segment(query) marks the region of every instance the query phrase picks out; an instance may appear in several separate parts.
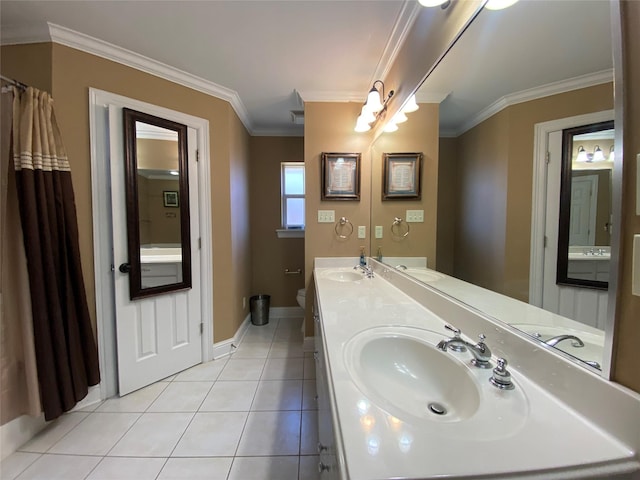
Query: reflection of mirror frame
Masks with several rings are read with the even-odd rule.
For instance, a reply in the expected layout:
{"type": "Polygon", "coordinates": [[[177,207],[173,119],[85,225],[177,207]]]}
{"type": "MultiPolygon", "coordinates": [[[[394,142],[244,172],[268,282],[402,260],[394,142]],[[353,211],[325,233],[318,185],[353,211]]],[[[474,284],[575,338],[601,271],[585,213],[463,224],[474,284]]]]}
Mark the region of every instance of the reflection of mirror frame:
{"type": "Polygon", "coordinates": [[[588,125],[563,130],[562,139],[562,154],[559,223],[558,235],[557,284],[608,290],[608,282],[573,278],[568,276],[569,245],[571,207],[572,173],[573,136],[605,130],[614,129],[614,121],[606,121],[588,125]]]}
{"type": "Polygon", "coordinates": [[[421,170],[423,157],[422,153],[383,153],[383,177],[382,196],[383,200],[398,199],[402,199],[421,200],[421,170]],[[409,178],[402,178],[399,183],[395,181],[396,175],[394,174],[398,169],[402,169],[406,174],[409,170],[409,178]]]}
{"type": "Polygon", "coordinates": [[[125,173],[126,195],[128,252],[130,268],[129,277],[131,299],[141,298],[191,288],[192,284],[191,272],[190,227],[188,192],[187,141],[187,126],[138,111],[123,108],[125,145],[125,173]],[[178,192],[180,216],[182,267],[182,281],[175,283],[153,287],[142,288],[139,219],[136,121],[178,132],[178,180],[179,188],[178,192]]]}

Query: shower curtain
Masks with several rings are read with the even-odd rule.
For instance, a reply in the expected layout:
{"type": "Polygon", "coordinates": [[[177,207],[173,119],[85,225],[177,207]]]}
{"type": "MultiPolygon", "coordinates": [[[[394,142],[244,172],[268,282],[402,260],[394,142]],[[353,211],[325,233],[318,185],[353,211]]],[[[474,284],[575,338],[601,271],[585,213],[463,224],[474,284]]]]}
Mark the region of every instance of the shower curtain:
{"type": "Polygon", "coordinates": [[[29,87],[23,92],[14,87],[12,138],[12,150],[19,207],[28,269],[36,360],[42,407],[46,420],[54,419],[70,409],[88,393],[88,387],[99,383],[100,379],[96,344],[91,324],[81,268],[76,213],[70,168],[53,110],[53,101],[48,93],[29,87]]]}

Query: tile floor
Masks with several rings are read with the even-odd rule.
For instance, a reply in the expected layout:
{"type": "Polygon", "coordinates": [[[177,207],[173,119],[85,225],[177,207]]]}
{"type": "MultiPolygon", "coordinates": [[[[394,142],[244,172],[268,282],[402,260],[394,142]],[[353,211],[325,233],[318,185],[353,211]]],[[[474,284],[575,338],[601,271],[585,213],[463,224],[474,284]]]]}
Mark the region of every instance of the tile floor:
{"type": "Polygon", "coordinates": [[[66,414],[50,424],[44,431],[0,463],[0,477],[4,480],[48,479],[127,480],[167,479],[250,480],[317,480],[317,432],[315,370],[313,356],[302,349],[301,319],[273,319],[265,326],[250,326],[233,355],[194,367],[121,398],[113,398],[83,410],[66,414]]]}

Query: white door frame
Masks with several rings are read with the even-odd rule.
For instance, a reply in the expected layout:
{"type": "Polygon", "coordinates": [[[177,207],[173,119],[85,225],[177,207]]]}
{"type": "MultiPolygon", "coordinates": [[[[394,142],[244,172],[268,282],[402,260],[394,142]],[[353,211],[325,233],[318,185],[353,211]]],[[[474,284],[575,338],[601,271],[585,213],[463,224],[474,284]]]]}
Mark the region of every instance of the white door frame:
{"type": "Polygon", "coordinates": [[[131,108],[187,125],[197,130],[199,158],[203,161],[198,161],[199,208],[201,244],[201,309],[203,322],[202,345],[202,362],[213,360],[213,318],[212,291],[213,281],[210,170],[209,120],[204,119],[90,87],[89,92],[93,233],[97,335],[98,350],[101,375],[100,396],[103,400],[117,394],[117,367],[115,317],[115,297],[113,279],[114,268],[111,211],[111,187],[110,182],[108,128],[108,105],[131,108]]]}
{"type": "Polygon", "coordinates": [[[532,210],[531,245],[529,287],[529,303],[536,306],[542,307],[543,290],[544,243],[546,216],[547,178],[547,152],[549,151],[548,136],[551,132],[585,125],[607,121],[614,119],[614,109],[599,112],[571,117],[535,124],[534,129],[533,187],[532,210]]]}

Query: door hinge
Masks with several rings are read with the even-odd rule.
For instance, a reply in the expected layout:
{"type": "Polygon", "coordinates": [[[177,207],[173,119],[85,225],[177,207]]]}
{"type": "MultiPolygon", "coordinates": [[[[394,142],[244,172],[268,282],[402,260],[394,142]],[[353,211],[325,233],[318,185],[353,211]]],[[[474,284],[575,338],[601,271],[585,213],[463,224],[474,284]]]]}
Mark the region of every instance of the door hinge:
{"type": "Polygon", "coordinates": [[[549,164],[550,162],[550,153],[551,152],[547,151],[545,156],[545,160],[546,164],[549,164]]]}
{"type": "Polygon", "coordinates": [[[199,237],[198,240],[198,249],[201,249],[201,237],[199,237]]]}
{"type": "Polygon", "coordinates": [[[204,325],[201,321],[200,326],[200,335],[203,335],[204,327],[204,325]]]}
{"type": "Polygon", "coordinates": [[[544,248],[547,248],[548,242],[548,237],[546,236],[544,236],[543,245],[544,243],[544,248]]]}
{"type": "Polygon", "coordinates": [[[199,150],[196,150],[196,161],[198,162],[200,159],[199,150]]]}

